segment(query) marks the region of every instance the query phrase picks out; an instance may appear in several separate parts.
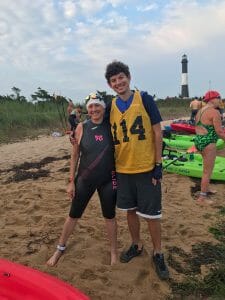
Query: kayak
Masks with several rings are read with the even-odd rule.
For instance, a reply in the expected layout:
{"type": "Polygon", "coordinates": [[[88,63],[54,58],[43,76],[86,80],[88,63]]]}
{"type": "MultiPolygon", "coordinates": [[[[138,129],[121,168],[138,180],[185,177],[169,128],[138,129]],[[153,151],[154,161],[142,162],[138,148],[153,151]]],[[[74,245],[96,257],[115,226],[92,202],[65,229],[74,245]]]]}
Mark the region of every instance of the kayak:
{"type": "MultiPolygon", "coordinates": [[[[202,177],[203,167],[202,157],[200,154],[192,153],[182,153],[182,152],[165,149],[163,152],[163,169],[168,172],[193,177],[200,178],[202,177]]],[[[215,162],[214,168],[211,177],[212,181],[213,180],[225,181],[225,157],[217,156],[215,162]]]]}
{"type": "MultiPolygon", "coordinates": [[[[170,126],[173,131],[184,132],[192,134],[195,134],[196,133],[195,126],[196,125],[190,124],[191,123],[187,120],[182,120],[182,119],[180,120],[176,120],[171,123],[170,126]]],[[[225,129],[224,126],[222,126],[224,131],[225,133],[225,129]]]]}
{"type": "Polygon", "coordinates": [[[195,134],[195,126],[191,124],[190,124],[188,120],[175,120],[177,121],[173,121],[170,125],[172,129],[172,130],[180,132],[187,132],[193,134],[195,134]]]}
{"type": "Polygon", "coordinates": [[[27,299],[38,300],[42,299],[47,300],[88,300],[89,298],[77,289],[62,281],[52,276],[26,266],[3,259],[0,259],[0,300],[22,300],[27,299]]]}
{"type": "MultiPolygon", "coordinates": [[[[164,141],[167,147],[172,148],[184,150],[186,150],[193,146],[194,144],[194,140],[195,136],[193,135],[184,135],[170,134],[166,136],[168,137],[163,137],[163,141],[164,141]]],[[[225,146],[225,141],[219,138],[216,144],[216,148],[219,150],[224,148],[225,146]]]]}

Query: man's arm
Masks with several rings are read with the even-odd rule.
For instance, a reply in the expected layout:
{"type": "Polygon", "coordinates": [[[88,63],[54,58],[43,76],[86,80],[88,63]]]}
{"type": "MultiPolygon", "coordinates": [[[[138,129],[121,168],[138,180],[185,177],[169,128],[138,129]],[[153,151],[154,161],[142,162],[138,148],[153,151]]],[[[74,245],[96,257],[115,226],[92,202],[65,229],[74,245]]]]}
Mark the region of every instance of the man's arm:
{"type": "Polygon", "coordinates": [[[161,127],[160,123],[156,123],[158,124],[153,125],[153,129],[155,141],[155,166],[153,170],[153,176],[152,181],[153,185],[156,185],[158,181],[159,182],[160,182],[162,178],[162,163],[161,159],[162,155],[162,134],[161,127]]]}
{"type": "Polygon", "coordinates": [[[162,134],[161,125],[162,124],[158,123],[152,126],[153,128],[154,135],[155,141],[155,158],[156,164],[161,163],[162,151],[162,134]]]}

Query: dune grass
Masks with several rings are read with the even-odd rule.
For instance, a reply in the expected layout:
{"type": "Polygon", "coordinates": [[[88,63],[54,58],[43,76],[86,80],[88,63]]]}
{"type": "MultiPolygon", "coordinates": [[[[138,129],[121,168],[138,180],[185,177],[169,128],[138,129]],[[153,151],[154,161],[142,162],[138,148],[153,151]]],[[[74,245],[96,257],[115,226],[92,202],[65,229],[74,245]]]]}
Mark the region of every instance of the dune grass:
{"type": "MultiPolygon", "coordinates": [[[[44,134],[49,134],[53,131],[65,132],[69,126],[67,120],[66,110],[67,106],[67,102],[43,101],[34,104],[34,103],[26,101],[6,100],[0,100],[0,143],[7,143],[12,142],[26,138],[32,138],[44,134]]],[[[178,118],[189,115],[189,100],[175,99],[168,99],[166,100],[160,100],[156,102],[163,119],[165,120],[178,118]]]]}
{"type": "Polygon", "coordinates": [[[22,102],[18,101],[0,101],[0,143],[7,143],[16,141],[21,139],[28,138],[32,138],[37,136],[41,134],[48,134],[53,131],[65,131],[67,124],[67,118],[65,112],[67,104],[63,103],[59,105],[54,103],[50,101],[42,102],[34,104],[26,101],[22,102]]]}

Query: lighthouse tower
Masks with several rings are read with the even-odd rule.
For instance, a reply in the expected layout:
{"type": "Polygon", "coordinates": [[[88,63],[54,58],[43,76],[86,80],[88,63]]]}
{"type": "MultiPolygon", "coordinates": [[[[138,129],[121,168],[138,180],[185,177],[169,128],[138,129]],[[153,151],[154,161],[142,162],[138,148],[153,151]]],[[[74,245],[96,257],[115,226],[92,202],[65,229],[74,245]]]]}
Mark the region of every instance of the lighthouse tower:
{"type": "Polygon", "coordinates": [[[184,54],[182,57],[182,61],[181,62],[182,66],[182,70],[181,87],[181,97],[183,98],[187,98],[189,97],[188,84],[188,64],[187,55],[184,54]]]}

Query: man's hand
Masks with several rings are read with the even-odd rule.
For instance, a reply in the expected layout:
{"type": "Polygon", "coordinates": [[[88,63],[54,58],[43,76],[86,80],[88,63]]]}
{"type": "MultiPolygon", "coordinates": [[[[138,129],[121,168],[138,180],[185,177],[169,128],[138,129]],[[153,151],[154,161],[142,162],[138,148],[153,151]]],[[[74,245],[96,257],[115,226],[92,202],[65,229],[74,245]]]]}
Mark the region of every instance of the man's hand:
{"type": "Polygon", "coordinates": [[[162,163],[157,163],[159,164],[156,164],[154,169],[153,170],[153,175],[152,182],[155,186],[157,183],[157,181],[161,181],[162,177],[162,163]]]}

